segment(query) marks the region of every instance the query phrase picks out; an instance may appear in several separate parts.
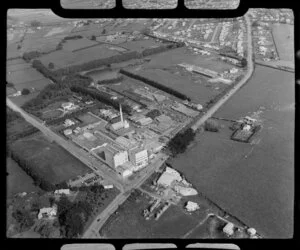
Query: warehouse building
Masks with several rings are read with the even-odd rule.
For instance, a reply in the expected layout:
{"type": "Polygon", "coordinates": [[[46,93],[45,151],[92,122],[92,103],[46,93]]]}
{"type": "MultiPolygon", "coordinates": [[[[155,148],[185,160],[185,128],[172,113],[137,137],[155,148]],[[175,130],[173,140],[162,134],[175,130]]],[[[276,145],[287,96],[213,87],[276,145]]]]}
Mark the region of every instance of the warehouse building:
{"type": "Polygon", "coordinates": [[[136,171],[148,165],[148,153],[146,149],[142,149],[138,147],[135,148],[130,150],[129,151],[129,159],[131,163],[135,166],[134,171],[136,171]]]}
{"type": "Polygon", "coordinates": [[[125,163],[128,162],[128,155],[127,151],[115,144],[110,144],[106,143],[100,146],[99,146],[92,151],[93,155],[94,155],[103,162],[107,164],[109,166],[114,169],[116,169],[116,167],[120,166],[125,163]]]}

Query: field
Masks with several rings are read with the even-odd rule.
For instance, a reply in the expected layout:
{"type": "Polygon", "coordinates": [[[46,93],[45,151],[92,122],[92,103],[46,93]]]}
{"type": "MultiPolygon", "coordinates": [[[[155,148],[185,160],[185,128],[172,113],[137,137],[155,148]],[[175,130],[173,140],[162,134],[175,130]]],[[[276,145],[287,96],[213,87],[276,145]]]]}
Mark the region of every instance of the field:
{"type": "Polygon", "coordinates": [[[7,180],[7,196],[8,198],[19,192],[34,192],[40,190],[38,187],[33,184],[33,180],[21,169],[15,161],[10,158],[6,158],[6,172],[8,173],[7,180]]]}
{"type": "Polygon", "coordinates": [[[283,24],[277,24],[279,25],[274,24],[273,27],[273,34],[275,42],[279,55],[280,59],[286,61],[294,61],[294,33],[293,29],[294,29],[293,25],[283,24]]]}
{"type": "Polygon", "coordinates": [[[175,75],[167,71],[160,69],[152,69],[154,70],[149,69],[149,70],[136,71],[136,73],[145,77],[151,79],[176,90],[190,97],[193,102],[202,104],[202,105],[209,101],[215,95],[214,91],[206,87],[205,87],[203,83],[195,82],[181,76],[175,75]]]}
{"type": "Polygon", "coordinates": [[[71,40],[67,40],[63,45],[63,50],[74,52],[74,51],[79,50],[84,48],[93,46],[98,44],[97,42],[90,40],[86,38],[80,38],[82,39],[71,40]]]}
{"type": "Polygon", "coordinates": [[[150,39],[147,40],[131,41],[130,41],[123,43],[119,44],[119,46],[126,48],[126,49],[134,51],[135,50],[139,51],[153,47],[157,47],[161,45],[162,44],[150,39]]]}
{"type": "Polygon", "coordinates": [[[93,60],[106,58],[109,57],[120,54],[116,50],[112,50],[108,48],[110,46],[106,45],[100,45],[96,46],[80,50],[72,53],[73,52],[67,51],[56,51],[52,53],[45,55],[43,55],[40,59],[45,66],[46,64],[46,68],[50,62],[54,63],[55,69],[63,68],[66,67],[85,63],[93,60]]]}
{"type": "Polygon", "coordinates": [[[17,48],[17,46],[14,42],[14,44],[8,44],[7,47],[7,59],[15,58],[17,57],[21,57],[21,53],[20,52],[17,48]]]}
{"type": "Polygon", "coordinates": [[[12,82],[16,86],[21,83],[33,81],[39,80],[44,78],[44,76],[33,68],[26,68],[28,69],[23,69],[16,71],[15,71],[10,74],[7,73],[7,80],[8,82],[12,82]]]}
{"type": "Polygon", "coordinates": [[[41,134],[36,134],[34,137],[21,139],[12,144],[12,148],[20,153],[25,159],[29,159],[34,160],[38,167],[38,169],[36,169],[43,178],[53,184],[56,184],[86,173],[90,170],[86,166],[67,152],[62,148],[55,143],[51,143],[41,134]]]}
{"type": "Polygon", "coordinates": [[[35,93],[31,93],[27,95],[23,95],[15,97],[10,97],[11,102],[12,101],[19,106],[21,106],[28,101],[35,98],[38,94],[38,92],[33,92],[35,93]]]}

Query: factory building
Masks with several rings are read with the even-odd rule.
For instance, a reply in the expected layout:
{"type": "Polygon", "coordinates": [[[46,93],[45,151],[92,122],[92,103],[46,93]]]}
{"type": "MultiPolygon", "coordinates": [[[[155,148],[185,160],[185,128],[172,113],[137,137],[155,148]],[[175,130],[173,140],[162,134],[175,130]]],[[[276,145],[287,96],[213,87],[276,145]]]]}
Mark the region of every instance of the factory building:
{"type": "Polygon", "coordinates": [[[131,163],[135,166],[134,170],[137,170],[146,166],[147,164],[148,166],[148,153],[146,149],[142,149],[137,147],[138,148],[136,148],[129,150],[129,159],[131,163]]]}
{"type": "Polygon", "coordinates": [[[129,124],[128,121],[123,119],[122,107],[120,104],[120,121],[117,122],[112,124],[111,126],[112,130],[116,131],[117,130],[124,128],[129,128],[129,124]]]}
{"type": "Polygon", "coordinates": [[[123,165],[124,163],[128,162],[128,155],[127,151],[123,149],[116,145],[106,143],[101,146],[96,148],[93,150],[93,154],[99,159],[114,169],[119,166],[123,165]]]}

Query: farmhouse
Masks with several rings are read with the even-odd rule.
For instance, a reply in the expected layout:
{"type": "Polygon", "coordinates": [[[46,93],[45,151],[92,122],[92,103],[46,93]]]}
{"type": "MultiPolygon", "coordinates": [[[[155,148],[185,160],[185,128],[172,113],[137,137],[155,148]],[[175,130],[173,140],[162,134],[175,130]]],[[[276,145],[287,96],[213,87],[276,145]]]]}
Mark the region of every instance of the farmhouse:
{"type": "Polygon", "coordinates": [[[49,219],[54,219],[55,215],[56,217],[57,211],[57,206],[56,204],[51,207],[45,208],[41,208],[38,215],[38,219],[41,219],[45,217],[49,219]]]}

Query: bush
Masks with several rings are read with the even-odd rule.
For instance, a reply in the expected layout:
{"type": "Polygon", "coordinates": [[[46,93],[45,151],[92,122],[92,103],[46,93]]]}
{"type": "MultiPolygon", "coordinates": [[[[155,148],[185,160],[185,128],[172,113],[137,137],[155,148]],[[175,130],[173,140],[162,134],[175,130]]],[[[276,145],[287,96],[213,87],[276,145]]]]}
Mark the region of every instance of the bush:
{"type": "Polygon", "coordinates": [[[189,144],[193,141],[195,136],[195,132],[190,128],[183,132],[179,133],[172,138],[168,143],[167,148],[173,156],[175,156],[180,153],[184,153],[189,144]]]}
{"type": "Polygon", "coordinates": [[[219,130],[219,123],[218,125],[217,121],[210,119],[206,121],[204,125],[205,131],[216,132],[220,131],[219,130]]]}
{"type": "Polygon", "coordinates": [[[53,69],[54,67],[54,65],[51,61],[48,65],[49,70],[50,69],[53,69]]]}
{"type": "Polygon", "coordinates": [[[30,90],[26,88],[24,88],[21,92],[22,95],[26,95],[30,94],[30,90]]]}

